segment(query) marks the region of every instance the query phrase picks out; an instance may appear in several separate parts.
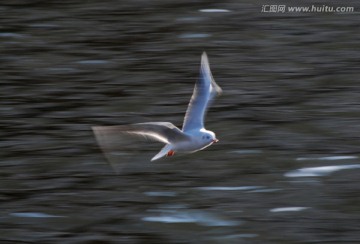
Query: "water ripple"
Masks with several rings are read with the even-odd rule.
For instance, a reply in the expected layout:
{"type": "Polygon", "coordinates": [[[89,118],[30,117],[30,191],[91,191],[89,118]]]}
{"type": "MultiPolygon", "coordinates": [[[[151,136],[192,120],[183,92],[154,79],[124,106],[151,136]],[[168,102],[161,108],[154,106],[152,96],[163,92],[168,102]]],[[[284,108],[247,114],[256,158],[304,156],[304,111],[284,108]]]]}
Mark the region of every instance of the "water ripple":
{"type": "Polygon", "coordinates": [[[197,189],[208,191],[241,191],[256,190],[264,188],[263,186],[237,186],[233,187],[227,186],[215,186],[211,187],[211,186],[209,187],[197,187],[197,189]]]}
{"type": "Polygon", "coordinates": [[[258,154],[262,153],[262,150],[247,150],[243,149],[245,150],[236,150],[230,151],[230,153],[243,154],[258,154]]]}
{"type": "Polygon", "coordinates": [[[147,192],[143,193],[148,196],[155,197],[173,197],[177,195],[176,192],[166,191],[158,192],[152,191],[147,192]]]}
{"type": "Polygon", "coordinates": [[[352,164],[350,165],[339,165],[329,166],[311,167],[303,168],[287,172],[285,175],[287,177],[310,177],[325,176],[337,171],[348,169],[358,169],[360,168],[360,164],[352,164]]]}
{"type": "Polygon", "coordinates": [[[205,226],[235,226],[240,224],[240,222],[231,220],[224,219],[214,214],[203,211],[181,210],[165,210],[158,216],[153,216],[143,217],[142,220],[148,222],[174,223],[194,223],[205,226]]]}
{"type": "Polygon", "coordinates": [[[297,161],[301,161],[314,160],[321,160],[328,161],[343,160],[356,159],[359,157],[355,156],[327,156],[323,157],[300,157],[296,158],[297,161]]]}
{"type": "Polygon", "coordinates": [[[206,13],[223,13],[230,12],[230,10],[224,9],[201,9],[198,11],[206,13]]]}
{"type": "Polygon", "coordinates": [[[76,63],[89,65],[106,64],[110,62],[109,61],[103,60],[80,60],[82,61],[79,61],[76,63]]]}
{"type": "Polygon", "coordinates": [[[302,211],[308,209],[308,207],[278,207],[280,208],[275,208],[268,210],[271,212],[293,212],[302,211]]]}
{"type": "Polygon", "coordinates": [[[16,217],[29,218],[61,218],[66,216],[64,216],[52,215],[44,213],[38,212],[18,212],[16,213],[10,213],[10,216],[16,217]]]}
{"type": "Polygon", "coordinates": [[[186,34],[183,34],[179,35],[179,38],[185,39],[198,38],[205,38],[210,37],[210,34],[200,33],[190,33],[186,34]]]}
{"type": "Polygon", "coordinates": [[[16,33],[6,32],[2,32],[1,34],[0,32],[0,37],[11,38],[24,38],[25,36],[26,35],[16,33]]]}

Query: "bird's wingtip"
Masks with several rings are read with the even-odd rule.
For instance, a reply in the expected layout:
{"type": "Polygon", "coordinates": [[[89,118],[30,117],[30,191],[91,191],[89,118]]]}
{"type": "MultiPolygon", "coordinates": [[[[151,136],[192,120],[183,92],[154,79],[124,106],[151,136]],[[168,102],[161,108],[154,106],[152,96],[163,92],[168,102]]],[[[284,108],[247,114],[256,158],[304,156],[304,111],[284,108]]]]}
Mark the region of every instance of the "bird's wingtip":
{"type": "Polygon", "coordinates": [[[204,69],[209,69],[209,62],[208,57],[205,51],[202,53],[201,60],[201,68],[204,69]]]}
{"type": "Polygon", "coordinates": [[[205,51],[203,51],[201,61],[201,69],[210,76],[212,81],[211,83],[212,85],[212,89],[215,90],[217,95],[221,95],[222,94],[222,90],[220,86],[218,85],[217,84],[212,76],[210,69],[209,61],[207,55],[205,51]]]}
{"type": "Polygon", "coordinates": [[[158,154],[154,156],[150,161],[151,162],[155,161],[161,158],[162,157],[164,156],[159,156],[158,154]]]}
{"type": "Polygon", "coordinates": [[[201,56],[202,60],[208,59],[207,58],[207,54],[204,50],[201,56]]]}

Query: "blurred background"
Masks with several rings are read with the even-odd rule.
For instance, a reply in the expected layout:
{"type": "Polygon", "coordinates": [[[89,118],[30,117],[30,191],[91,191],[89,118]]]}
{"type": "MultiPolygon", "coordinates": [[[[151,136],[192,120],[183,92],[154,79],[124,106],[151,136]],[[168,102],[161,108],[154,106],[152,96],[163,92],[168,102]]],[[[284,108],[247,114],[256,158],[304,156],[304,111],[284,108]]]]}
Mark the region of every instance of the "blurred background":
{"type": "MultiPolygon", "coordinates": [[[[266,3],[242,0],[214,1],[150,1],[138,0],[76,1],[13,0],[0,2],[0,98],[1,155],[0,172],[0,243],[360,243],[360,143],[359,26],[358,1],[291,1],[291,6],[325,5],[355,7],[355,13],[288,13],[260,12],[266,3]],[[91,130],[93,125],[113,125],[152,121],[169,121],[180,127],[199,72],[200,56],[203,51],[207,52],[214,77],[223,90],[223,95],[216,100],[207,117],[207,129],[215,131],[220,142],[196,154],[170,158],[150,163],[150,159],[161,149],[161,144],[141,145],[119,158],[119,175],[113,171],[99,149],[91,130]]],[[[289,3],[279,0],[276,5],[289,3]]]]}

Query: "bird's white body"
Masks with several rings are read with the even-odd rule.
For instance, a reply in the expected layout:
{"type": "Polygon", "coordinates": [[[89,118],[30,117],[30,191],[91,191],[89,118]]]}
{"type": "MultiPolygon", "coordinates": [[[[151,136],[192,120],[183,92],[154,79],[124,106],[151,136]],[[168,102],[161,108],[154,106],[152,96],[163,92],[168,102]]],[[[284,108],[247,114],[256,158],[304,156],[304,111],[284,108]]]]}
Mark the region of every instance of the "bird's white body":
{"type": "Polygon", "coordinates": [[[158,154],[157,154],[150,160],[153,161],[166,156],[171,156],[175,153],[192,153],[203,149],[218,141],[216,138],[215,133],[204,128],[204,118],[208,107],[215,96],[221,93],[221,89],[214,80],[211,73],[207,56],[204,51],[201,60],[200,77],[195,86],[194,92],[191,99],[185,116],[182,131],[171,123],[167,122],[156,122],[142,123],[119,126],[98,126],[92,127],[99,144],[106,154],[108,142],[114,141],[114,137],[122,133],[141,136],[165,143],[165,145],[158,154]]]}
{"type": "Polygon", "coordinates": [[[185,133],[188,137],[188,140],[185,140],[178,143],[173,143],[171,149],[176,152],[189,153],[195,152],[203,149],[209,146],[215,142],[216,140],[215,134],[213,132],[203,129],[199,130],[196,130],[185,133]]]}

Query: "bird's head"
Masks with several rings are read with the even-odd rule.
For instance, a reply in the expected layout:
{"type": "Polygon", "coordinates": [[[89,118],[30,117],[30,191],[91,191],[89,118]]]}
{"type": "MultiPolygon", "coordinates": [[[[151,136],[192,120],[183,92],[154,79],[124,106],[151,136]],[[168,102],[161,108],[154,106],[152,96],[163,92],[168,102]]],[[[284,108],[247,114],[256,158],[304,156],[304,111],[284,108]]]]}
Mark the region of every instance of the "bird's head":
{"type": "Polygon", "coordinates": [[[209,143],[214,143],[219,141],[216,137],[215,133],[211,131],[205,130],[204,132],[203,130],[202,136],[202,140],[205,141],[205,142],[211,144],[209,143]]]}

